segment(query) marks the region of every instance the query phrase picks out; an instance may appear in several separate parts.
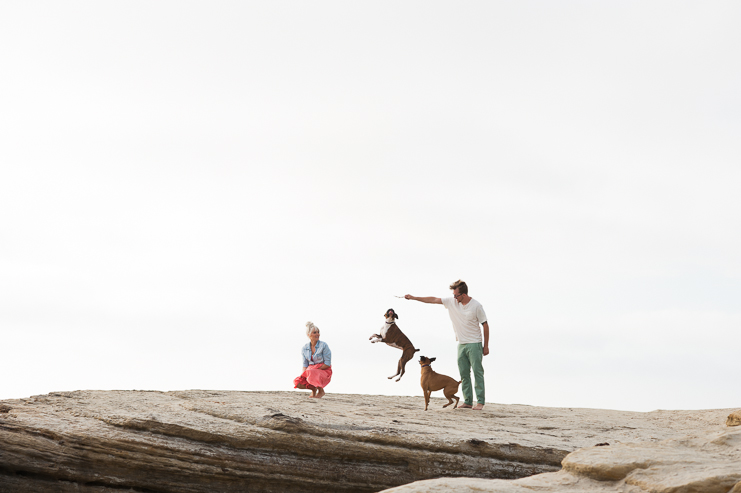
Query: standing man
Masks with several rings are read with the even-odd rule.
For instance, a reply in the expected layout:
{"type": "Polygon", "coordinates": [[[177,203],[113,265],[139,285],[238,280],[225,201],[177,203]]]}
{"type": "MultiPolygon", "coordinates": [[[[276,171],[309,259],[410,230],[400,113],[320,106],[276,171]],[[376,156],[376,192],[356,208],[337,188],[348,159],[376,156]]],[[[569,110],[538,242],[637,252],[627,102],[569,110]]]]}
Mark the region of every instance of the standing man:
{"type": "Polygon", "coordinates": [[[482,410],[485,403],[484,369],[482,363],[483,356],[488,355],[489,328],[486,315],[481,304],[468,295],[468,289],[465,282],[459,280],[448,286],[453,292],[452,298],[417,297],[407,294],[405,299],[434,304],[442,304],[448,311],[458,343],[458,365],[462,381],[462,391],[465,402],[458,408],[472,408],[476,410],[482,410]],[[471,382],[471,367],[474,373],[477,402],[476,407],[472,406],[473,398],[471,382]],[[478,324],[483,325],[483,346],[481,331],[478,324]]]}

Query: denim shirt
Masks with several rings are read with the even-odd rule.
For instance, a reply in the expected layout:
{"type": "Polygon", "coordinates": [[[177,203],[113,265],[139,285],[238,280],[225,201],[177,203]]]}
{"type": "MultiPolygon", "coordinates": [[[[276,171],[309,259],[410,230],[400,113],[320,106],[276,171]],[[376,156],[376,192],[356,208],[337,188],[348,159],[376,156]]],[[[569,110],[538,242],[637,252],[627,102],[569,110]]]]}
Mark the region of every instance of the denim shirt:
{"type": "Polygon", "coordinates": [[[304,369],[309,366],[322,363],[331,366],[331,352],[327,344],[322,341],[317,341],[316,350],[313,357],[311,353],[311,343],[308,343],[302,348],[303,364],[304,369]]]}

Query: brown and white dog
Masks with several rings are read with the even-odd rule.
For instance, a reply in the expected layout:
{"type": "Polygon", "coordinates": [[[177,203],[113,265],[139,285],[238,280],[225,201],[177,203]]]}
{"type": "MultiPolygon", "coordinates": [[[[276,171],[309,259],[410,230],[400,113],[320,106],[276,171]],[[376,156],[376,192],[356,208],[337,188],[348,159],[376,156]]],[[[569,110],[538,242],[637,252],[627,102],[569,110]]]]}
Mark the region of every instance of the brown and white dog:
{"type": "Polygon", "coordinates": [[[405,372],[405,366],[407,362],[413,358],[415,352],[419,351],[419,349],[415,349],[412,343],[402,331],[398,327],[394,321],[399,317],[391,307],[384,315],[386,322],[381,328],[380,334],[373,334],[369,339],[372,343],[383,342],[388,345],[402,350],[403,352],[397,366],[397,373],[387,378],[391,379],[397,376],[396,382],[399,381],[405,372]]]}
{"type": "Polygon", "coordinates": [[[451,377],[434,372],[431,368],[431,364],[437,358],[428,358],[424,356],[420,356],[419,362],[421,366],[421,386],[424,394],[425,402],[425,412],[428,408],[430,399],[431,391],[444,390],[444,396],[448,399],[448,403],[443,405],[443,409],[453,403],[453,399],[455,399],[454,409],[458,407],[459,399],[455,394],[458,391],[461,381],[456,381],[451,377]]]}

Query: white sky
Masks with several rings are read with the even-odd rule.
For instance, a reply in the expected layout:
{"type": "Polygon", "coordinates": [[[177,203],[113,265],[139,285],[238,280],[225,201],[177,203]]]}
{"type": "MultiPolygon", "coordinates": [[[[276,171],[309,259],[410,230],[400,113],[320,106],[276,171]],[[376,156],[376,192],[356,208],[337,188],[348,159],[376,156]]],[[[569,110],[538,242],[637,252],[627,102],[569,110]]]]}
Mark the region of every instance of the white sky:
{"type": "Polygon", "coordinates": [[[454,337],[445,308],[397,299],[392,295],[449,296],[448,283],[462,277],[485,308],[492,328],[491,353],[485,360],[488,402],[636,410],[740,407],[741,287],[741,2],[451,2],[367,2],[2,2],[0,11],[0,399],[74,389],[182,389],[289,390],[300,369],[305,321],[315,321],[333,352],[334,378],[327,392],[420,395],[416,358],[399,384],[389,381],[401,351],[368,341],[391,306],[400,314],[399,325],[425,356],[436,357],[435,370],[457,377],[454,337]]]}

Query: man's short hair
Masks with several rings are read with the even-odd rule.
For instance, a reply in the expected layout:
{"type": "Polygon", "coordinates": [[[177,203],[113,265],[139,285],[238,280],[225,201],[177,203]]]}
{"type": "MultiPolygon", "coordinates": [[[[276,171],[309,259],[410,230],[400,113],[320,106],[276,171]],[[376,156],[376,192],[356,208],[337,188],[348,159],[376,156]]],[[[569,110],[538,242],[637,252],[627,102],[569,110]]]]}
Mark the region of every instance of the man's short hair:
{"type": "Polygon", "coordinates": [[[468,290],[467,286],[465,282],[459,279],[450,285],[449,289],[453,290],[458,289],[459,294],[468,294],[468,290]]]}

